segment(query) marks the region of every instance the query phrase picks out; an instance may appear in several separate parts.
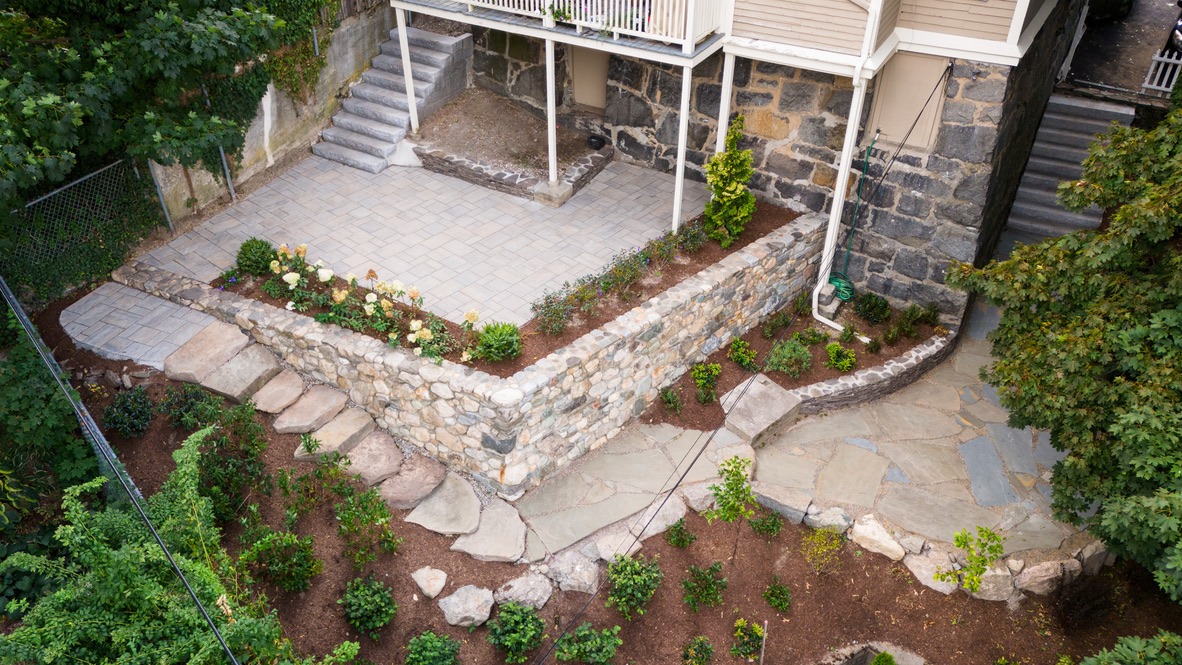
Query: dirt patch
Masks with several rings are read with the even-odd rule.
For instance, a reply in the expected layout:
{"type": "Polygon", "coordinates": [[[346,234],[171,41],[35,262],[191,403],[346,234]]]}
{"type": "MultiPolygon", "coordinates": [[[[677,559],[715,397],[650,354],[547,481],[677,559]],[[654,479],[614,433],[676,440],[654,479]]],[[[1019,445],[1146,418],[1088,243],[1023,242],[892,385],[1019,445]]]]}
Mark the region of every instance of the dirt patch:
{"type": "Polygon", "coordinates": [[[423,14],[416,14],[413,19],[412,23],[412,27],[437,34],[454,37],[460,36],[468,33],[472,31],[472,27],[466,24],[441,18],[423,14]]]}
{"type": "MultiPolygon", "coordinates": [[[[466,90],[424,122],[419,130],[423,140],[440,150],[508,172],[526,174],[543,181],[548,179],[548,140],[545,120],[523,106],[497,94],[479,87],[473,87],[466,90]]],[[[579,158],[594,151],[587,144],[587,136],[558,126],[557,134],[558,171],[560,175],[579,158]]]]}

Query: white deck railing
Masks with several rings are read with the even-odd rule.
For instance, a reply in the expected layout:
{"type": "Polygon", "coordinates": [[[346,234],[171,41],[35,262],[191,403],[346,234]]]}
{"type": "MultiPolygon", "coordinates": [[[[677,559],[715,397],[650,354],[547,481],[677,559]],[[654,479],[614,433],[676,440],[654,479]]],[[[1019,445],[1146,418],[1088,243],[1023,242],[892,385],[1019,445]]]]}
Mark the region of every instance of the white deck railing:
{"type": "Polygon", "coordinates": [[[1150,67],[1142,87],[1142,92],[1149,94],[1156,94],[1160,96],[1168,96],[1177,81],[1182,64],[1182,53],[1174,51],[1162,50],[1153,57],[1150,67]]]}
{"type": "Polygon", "coordinates": [[[623,35],[652,39],[663,42],[678,44],[687,52],[692,52],[696,43],[721,27],[725,0],[468,0],[467,4],[542,19],[547,26],[557,23],[572,25],[580,32],[588,30],[616,39],[623,35]]]}

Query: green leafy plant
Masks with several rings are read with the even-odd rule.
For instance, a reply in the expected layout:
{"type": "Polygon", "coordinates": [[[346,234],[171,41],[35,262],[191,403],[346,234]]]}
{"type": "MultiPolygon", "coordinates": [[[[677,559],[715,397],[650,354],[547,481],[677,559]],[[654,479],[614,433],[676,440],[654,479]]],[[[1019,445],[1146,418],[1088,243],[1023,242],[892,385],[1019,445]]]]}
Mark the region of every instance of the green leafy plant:
{"type": "Polygon", "coordinates": [[[764,339],[772,339],[782,330],[791,325],[793,318],[790,312],[781,310],[768,318],[761,327],[761,334],[764,339]]]}
{"type": "Polygon", "coordinates": [[[755,209],[755,198],[747,186],[754,173],[752,151],[748,149],[740,149],[739,144],[743,137],[744,119],[740,114],[731,123],[725,138],[725,149],[708,160],[705,167],[707,183],[711,190],[711,197],[705,207],[704,224],[709,237],[719,242],[723,248],[727,248],[736,240],[752,217],[755,209]]]}
{"type": "Polygon", "coordinates": [[[659,390],[659,397],[663,405],[666,410],[677,414],[681,413],[683,406],[681,398],[676,389],[670,386],[666,386],[659,390]]]}
{"type": "Polygon", "coordinates": [[[1079,665],[1175,665],[1182,661],[1182,635],[1160,629],[1157,634],[1151,637],[1129,636],[1119,638],[1112,650],[1106,649],[1093,656],[1083,659],[1079,665]]]}
{"type": "Polygon", "coordinates": [[[778,341],[772,348],[765,363],[764,371],[780,371],[795,379],[811,368],[812,360],[812,355],[806,346],[796,339],[778,341]]]}
{"type": "Polygon", "coordinates": [[[731,343],[729,348],[728,355],[729,359],[745,369],[754,372],[759,372],[759,367],[756,362],[757,352],[752,348],[748,342],[739,338],[735,338],[731,343]]]}
{"type": "Polygon", "coordinates": [[[838,341],[843,344],[850,344],[857,338],[857,330],[852,326],[846,325],[848,326],[844,326],[838,337],[838,341]]]}
{"type": "Polygon", "coordinates": [[[867,351],[872,354],[876,355],[880,353],[882,345],[880,340],[877,338],[871,338],[867,345],[867,351]]]}
{"type": "Polygon", "coordinates": [[[255,407],[249,402],[222,411],[218,416],[216,431],[204,440],[198,463],[200,474],[202,495],[208,498],[216,518],[222,523],[230,523],[248,503],[250,494],[255,491],[267,494],[272,488],[272,477],[267,474],[263,457],[267,442],[263,426],[255,421],[255,407]]]}
{"type": "Polygon", "coordinates": [[[630,622],[634,611],[638,615],[644,615],[646,606],[663,580],[663,574],[655,557],[650,560],[642,555],[635,557],[618,555],[608,566],[608,577],[609,587],[606,605],[617,609],[630,622]]]}
{"type": "Polygon", "coordinates": [[[706,636],[696,636],[690,642],[682,651],[682,665],[708,665],[712,662],[714,655],[715,648],[706,636]]]}
{"type": "Polygon", "coordinates": [[[754,531],[759,535],[769,537],[773,537],[779,534],[783,525],[783,519],[777,514],[772,511],[767,514],[758,518],[750,518],[748,521],[754,531]]]}
{"type": "Polygon", "coordinates": [[[774,576],[772,581],[763,593],[763,597],[773,608],[782,613],[788,612],[791,608],[792,596],[790,588],[786,585],[782,584],[778,576],[774,576]]]}
{"type": "Polygon", "coordinates": [[[294,533],[274,531],[266,527],[262,527],[252,545],[240,555],[239,561],[256,574],[276,584],[286,591],[293,592],[304,591],[310,587],[311,579],[322,572],[324,563],[315,557],[312,536],[300,537],[294,533]]]}
{"type": "Polygon", "coordinates": [[[393,518],[387,505],[376,488],[352,492],[334,506],[338,524],[338,532],[345,540],[345,553],[352,558],[355,568],[360,570],[368,563],[377,559],[379,550],[392,554],[396,553],[401,540],[394,532],[391,525],[393,518]]]}
{"type": "Polygon", "coordinates": [[[721,372],[721,366],[716,363],[697,363],[691,367],[691,377],[696,387],[696,399],[703,404],[708,404],[716,400],[715,388],[718,376],[721,372]]]}
{"type": "Polygon", "coordinates": [[[896,662],[892,654],[888,652],[881,652],[876,654],[870,665],[896,665],[896,662]]]}
{"type": "Polygon", "coordinates": [[[558,641],[555,647],[556,658],[561,661],[575,661],[592,665],[604,665],[612,661],[618,648],[624,641],[617,636],[620,630],[619,626],[599,631],[594,630],[589,622],[585,622],[574,630],[562,636],[558,641]]]}
{"type": "Polygon", "coordinates": [[[411,639],[406,647],[407,651],[405,665],[460,665],[458,654],[461,646],[459,642],[445,635],[438,635],[428,630],[411,639]]]}
{"type": "Polygon", "coordinates": [[[885,298],[879,295],[868,292],[863,292],[854,299],[854,312],[860,318],[874,325],[890,320],[892,313],[891,307],[885,298]]]}
{"type": "Polygon", "coordinates": [[[954,545],[964,553],[965,565],[959,571],[955,570],[938,569],[934,576],[936,580],[961,585],[971,593],[979,591],[982,577],[992,564],[1002,555],[1004,550],[1003,539],[997,532],[989,528],[978,526],[974,537],[968,530],[958,531],[954,536],[954,545]]]}
{"type": "Polygon", "coordinates": [[[163,398],[157,405],[157,411],[170,419],[174,425],[193,431],[216,422],[221,414],[223,404],[223,400],[196,384],[185,383],[178,386],[168,387],[163,398]]]}
{"type": "Polygon", "coordinates": [[[686,548],[693,544],[698,537],[689,530],[683,517],[675,522],[665,531],[664,536],[665,540],[672,546],[680,548],[686,548]]]}
{"type": "Polygon", "coordinates": [[[807,291],[802,291],[795,299],[793,305],[793,311],[798,316],[806,316],[810,314],[812,310],[812,303],[811,294],[807,291]]]}
{"type": "Polygon", "coordinates": [[[718,467],[722,483],[709,485],[709,489],[715,498],[715,507],[702,513],[709,523],[716,519],[728,523],[732,523],[740,519],[748,519],[753,516],[757,501],[748,478],[748,472],[753,460],[744,457],[734,456],[723,461],[718,467]]]}
{"type": "Polygon", "coordinates": [[[154,407],[145,389],[141,385],[129,390],[116,393],[114,400],[103,412],[104,425],[126,439],[139,438],[149,429],[154,413],[154,407]]]}
{"type": "Polygon", "coordinates": [[[819,343],[828,342],[830,338],[828,333],[819,329],[814,327],[810,327],[793,334],[793,339],[807,346],[812,346],[819,343]]]}
{"type": "Polygon", "coordinates": [[[801,553],[817,575],[835,571],[840,564],[839,554],[845,542],[844,535],[833,529],[823,528],[808,531],[802,538],[801,553]]]}
{"type": "Polygon", "coordinates": [[[513,602],[499,604],[496,617],[488,622],[488,641],[496,648],[506,654],[506,662],[517,664],[528,662],[528,652],[537,648],[545,638],[545,624],[535,608],[513,602]]]}
{"type": "Polygon", "coordinates": [[[473,352],[473,356],[491,362],[514,359],[520,356],[522,348],[522,339],[520,329],[515,323],[493,322],[484,326],[480,333],[478,342],[473,352]]]}
{"type": "Polygon", "coordinates": [[[731,654],[735,657],[753,661],[759,656],[762,647],[764,636],[764,629],[755,622],[750,622],[742,617],[734,622],[734,641],[730,650],[731,654]]]}
{"type": "Polygon", "coordinates": [[[705,569],[691,564],[688,570],[689,576],[682,580],[684,602],[689,605],[692,611],[697,613],[700,606],[721,606],[723,599],[723,594],[728,584],[727,579],[721,576],[722,563],[717,561],[705,569]]]}
{"type": "Polygon", "coordinates": [[[255,237],[252,237],[242,243],[238,251],[236,264],[239,271],[251,275],[259,277],[269,276],[271,272],[271,262],[277,259],[277,255],[275,249],[269,241],[255,237]]]}
{"type": "Polygon", "coordinates": [[[344,606],[346,621],[359,632],[367,635],[373,640],[379,640],[379,630],[391,622],[396,614],[398,606],[394,601],[390,589],[372,575],[362,578],[356,578],[347,583],[345,597],[338,599],[337,603],[344,606]]]}
{"type": "Polygon", "coordinates": [[[901,331],[897,325],[892,325],[883,332],[883,342],[890,346],[894,346],[899,340],[901,336],[901,331]]]}
{"type": "Polygon", "coordinates": [[[839,343],[831,343],[826,346],[826,351],[828,359],[824,366],[836,369],[842,372],[848,372],[854,369],[857,363],[855,352],[845,348],[839,343]]]}

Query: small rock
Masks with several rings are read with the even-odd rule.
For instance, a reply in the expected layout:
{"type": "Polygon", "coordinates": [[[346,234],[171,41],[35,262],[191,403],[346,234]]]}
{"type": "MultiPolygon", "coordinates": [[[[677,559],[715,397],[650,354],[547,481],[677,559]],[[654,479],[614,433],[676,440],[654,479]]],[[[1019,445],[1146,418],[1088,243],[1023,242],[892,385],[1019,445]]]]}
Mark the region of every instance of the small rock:
{"type": "Polygon", "coordinates": [[[977,592],[970,594],[976,598],[988,601],[1003,601],[1009,599],[1014,594],[1014,577],[1006,565],[997,562],[982,575],[980,586],[977,592]]]}
{"type": "Polygon", "coordinates": [[[158,370],[150,369],[145,369],[143,370],[138,370],[130,372],[130,375],[132,378],[141,379],[141,380],[150,378],[156,374],[158,370]]]}
{"type": "Polygon", "coordinates": [[[632,521],[629,528],[632,534],[637,535],[643,540],[663,532],[669,528],[672,524],[685,517],[687,510],[685,502],[675,493],[663,500],[659,498],[645,510],[640,517],[632,521]]]}
{"type": "Polygon", "coordinates": [[[1103,542],[1097,540],[1090,543],[1083,548],[1078,557],[1081,562],[1082,568],[1083,575],[1093,576],[1099,573],[1109,555],[1103,542]]]}
{"type": "Polygon", "coordinates": [[[867,550],[884,555],[894,561],[900,561],[907,553],[904,549],[877,520],[873,515],[868,514],[855,521],[851,533],[851,539],[867,550]]]}
{"type": "Polygon", "coordinates": [[[1006,564],[1011,573],[1016,575],[1024,568],[1025,562],[1021,559],[1012,557],[1006,560],[1006,564]]]}
{"type": "Polygon", "coordinates": [[[709,488],[709,483],[694,483],[680,488],[679,491],[687,506],[699,514],[714,507],[716,502],[714,495],[709,488]]]}
{"type": "Polygon", "coordinates": [[[812,505],[812,498],[800,491],[768,483],[758,481],[752,484],[758,503],[782,516],[787,520],[795,524],[801,523],[812,505]]]}
{"type": "Polygon", "coordinates": [[[447,575],[444,571],[430,567],[422,567],[412,573],[412,578],[423,594],[429,598],[435,598],[443,589],[446,583],[447,575]]]}
{"type": "Polygon", "coordinates": [[[935,580],[935,575],[939,570],[951,568],[951,561],[946,551],[931,546],[925,554],[907,554],[903,559],[903,563],[911,572],[919,583],[938,592],[947,595],[959,588],[954,584],[935,580]]]}
{"type": "Polygon", "coordinates": [[[123,388],[130,390],[133,386],[131,378],[127,373],[123,373],[120,378],[121,382],[123,388]]]}
{"type": "Polygon", "coordinates": [[[843,533],[852,525],[853,521],[845,511],[837,507],[833,507],[819,513],[806,515],[803,520],[806,525],[815,529],[828,528],[843,533]]]}
{"type": "Polygon", "coordinates": [[[465,585],[451,595],[437,602],[443,612],[448,625],[461,626],[479,626],[487,621],[491,612],[493,604],[493,593],[488,589],[477,587],[473,585],[465,585]]]}
{"type": "Polygon", "coordinates": [[[441,463],[422,455],[414,455],[404,461],[396,474],[381,483],[379,490],[383,498],[392,509],[404,510],[413,508],[439,486],[447,475],[447,470],[441,463]]]}
{"type": "Polygon", "coordinates": [[[564,591],[576,591],[589,594],[594,593],[597,587],[599,578],[599,568],[596,562],[576,551],[570,550],[554,557],[551,561],[548,576],[557,583],[560,589],[564,591]]]}
{"type": "Polygon", "coordinates": [[[821,508],[815,504],[811,504],[808,508],[806,512],[807,515],[816,515],[821,512],[821,508]]]}
{"type": "Polygon", "coordinates": [[[1072,559],[1055,560],[1027,565],[1025,569],[1015,577],[1015,584],[1018,589],[1038,595],[1047,595],[1052,593],[1064,584],[1069,584],[1077,578],[1082,571],[1082,566],[1078,560],[1072,559]]]}
{"type": "Polygon", "coordinates": [[[513,602],[541,610],[551,597],[553,589],[549,579],[542,574],[532,573],[511,580],[497,589],[494,594],[494,600],[498,603],[513,602]]]}
{"type": "Polygon", "coordinates": [[[898,542],[908,553],[915,554],[921,554],[926,541],[922,536],[908,533],[899,537],[898,542]]]}
{"type": "Polygon", "coordinates": [[[117,388],[122,387],[122,381],[119,373],[112,370],[105,370],[103,373],[103,377],[110,386],[117,388]]]}

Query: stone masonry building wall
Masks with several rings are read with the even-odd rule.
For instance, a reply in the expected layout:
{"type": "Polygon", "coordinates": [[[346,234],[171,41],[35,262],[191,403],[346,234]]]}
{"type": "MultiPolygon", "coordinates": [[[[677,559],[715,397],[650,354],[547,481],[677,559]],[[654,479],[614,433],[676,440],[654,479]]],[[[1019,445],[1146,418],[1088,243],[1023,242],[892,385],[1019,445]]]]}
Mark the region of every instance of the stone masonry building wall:
{"type": "MultiPolygon", "coordinates": [[[[503,32],[486,28],[473,27],[473,82],[477,85],[522,103],[541,114],[546,112],[546,73],[543,40],[503,32]]],[[[571,100],[565,92],[570,89],[570,76],[568,70],[567,49],[562,45],[555,46],[556,91],[556,107],[561,114],[570,111],[571,100]]]]}

